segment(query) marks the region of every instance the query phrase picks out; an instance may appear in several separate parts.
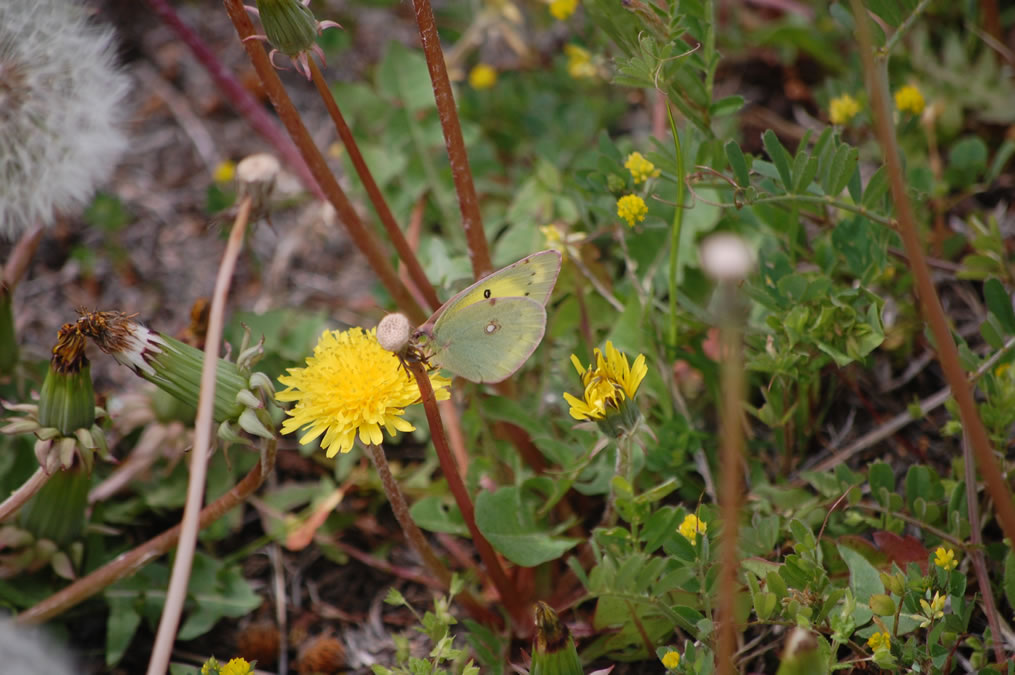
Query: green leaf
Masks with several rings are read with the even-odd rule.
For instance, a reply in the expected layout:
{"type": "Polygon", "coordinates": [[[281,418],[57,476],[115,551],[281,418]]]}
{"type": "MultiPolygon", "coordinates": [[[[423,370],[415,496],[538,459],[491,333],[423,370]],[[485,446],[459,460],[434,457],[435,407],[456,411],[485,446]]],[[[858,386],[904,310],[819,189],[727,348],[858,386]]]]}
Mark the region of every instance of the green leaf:
{"type": "Polygon", "coordinates": [[[436,495],[428,495],[415,502],[410,509],[410,515],[415,523],[422,528],[432,532],[438,532],[465,536],[469,536],[469,531],[460,512],[457,508],[446,503],[444,499],[436,495]]]}
{"type": "Polygon", "coordinates": [[[732,171],[739,186],[746,187],[750,185],[749,170],[749,165],[739,145],[735,141],[731,140],[726,143],[724,149],[732,171]]]}
{"type": "Polygon", "coordinates": [[[1010,607],[1015,607],[1015,554],[1009,549],[1005,555],[1004,561],[1003,582],[1004,593],[1010,607]]]}
{"type": "Polygon", "coordinates": [[[516,564],[526,567],[532,567],[558,558],[581,541],[574,538],[556,537],[535,521],[532,515],[535,505],[524,501],[520,487],[508,486],[499,489],[495,492],[483,491],[478,494],[475,505],[476,524],[481,532],[499,552],[516,564]]]}
{"type": "Polygon", "coordinates": [[[859,603],[868,603],[873,594],[884,594],[885,589],[877,569],[858,552],[843,545],[837,545],[837,549],[849,569],[850,577],[849,585],[859,603]]]}
{"type": "Polygon", "coordinates": [[[886,167],[882,166],[870,178],[864,191],[862,203],[865,207],[873,209],[878,207],[889,188],[889,184],[887,174],[886,167]]]}
{"type": "Polygon", "coordinates": [[[778,139],[773,130],[769,129],[764,132],[762,138],[763,144],[769,156],[777,170],[781,180],[787,191],[791,190],[793,185],[792,174],[790,162],[790,155],[778,139]]]}
{"type": "Polygon", "coordinates": [[[887,501],[895,490],[895,477],[890,465],[884,462],[876,462],[870,466],[868,476],[871,492],[882,506],[889,507],[887,501]]]}
{"type": "Polygon", "coordinates": [[[1012,304],[1012,297],[999,280],[994,277],[986,281],[984,285],[984,297],[988,310],[997,318],[1007,335],[1015,335],[1015,311],[1012,304]]]}
{"type": "Polygon", "coordinates": [[[388,99],[399,102],[409,113],[436,107],[431,81],[425,60],[421,53],[410,49],[396,41],[390,41],[383,60],[377,68],[375,79],[378,91],[388,99]]]}
{"type": "Polygon", "coordinates": [[[243,576],[240,569],[235,565],[227,565],[208,556],[199,553],[195,555],[187,596],[194,601],[195,607],[188,614],[177,635],[179,640],[187,640],[195,638],[209,631],[220,619],[242,617],[260,606],[262,599],[243,576]]]}
{"type": "Polygon", "coordinates": [[[739,95],[732,95],[723,98],[710,105],[709,112],[712,118],[717,118],[735,114],[745,105],[745,99],[739,95]]]}

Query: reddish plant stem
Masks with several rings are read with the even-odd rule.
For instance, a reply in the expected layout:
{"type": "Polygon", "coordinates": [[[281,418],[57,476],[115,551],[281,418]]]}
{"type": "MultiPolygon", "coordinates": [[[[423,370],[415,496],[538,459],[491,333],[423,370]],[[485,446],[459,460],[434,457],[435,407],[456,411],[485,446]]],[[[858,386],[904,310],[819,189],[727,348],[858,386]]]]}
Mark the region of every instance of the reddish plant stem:
{"type": "Polygon", "coordinates": [[[309,167],[312,174],[346,226],[350,237],[364,255],[378,277],[401,311],[414,323],[421,324],[427,317],[407,289],[401,282],[376,238],[363,224],[350,201],[331,172],[322,154],[313,141],[285,90],[267,55],[258,40],[244,40],[254,35],[254,28],[240,0],[223,0],[229,16],[267,93],[281,120],[309,167]]]}
{"type": "Polygon", "coordinates": [[[194,56],[203,66],[237,112],[247,120],[251,127],[269,142],[283,160],[299,177],[308,190],[323,201],[326,197],[296,147],[289,139],[282,135],[277,125],[251,93],[224,66],[211,50],[190,27],[185,24],[167,0],[146,0],[152,9],[191,51],[194,56]]]}
{"type": "Polygon", "coordinates": [[[743,440],[741,417],[743,405],[744,375],[742,359],[741,324],[736,308],[735,287],[725,283],[717,290],[721,295],[719,311],[722,315],[720,326],[720,338],[722,361],[721,384],[722,397],[721,420],[721,450],[722,464],[721,487],[719,495],[722,528],[720,546],[719,596],[718,601],[719,619],[717,649],[717,672],[721,675],[732,675],[736,672],[734,658],[737,647],[737,629],[735,615],[735,603],[739,562],[737,550],[740,508],[743,440]]]}
{"type": "MultiPolygon", "coordinates": [[[[886,84],[882,71],[876,66],[867,12],[859,0],[851,1],[868,89],[871,93],[876,132],[890,179],[892,195],[897,212],[898,228],[915,282],[922,315],[931,328],[936,345],[938,359],[958,407],[962,424],[988,491],[994,502],[997,519],[1006,537],[1015,543],[1015,506],[1004,474],[995,457],[986,430],[978,413],[971,386],[961,365],[957,348],[951,334],[948,321],[933,283],[907,192],[897,142],[892,124],[892,116],[886,84]]],[[[967,476],[969,483],[975,483],[975,476],[967,476]]]]}
{"type": "Polygon", "coordinates": [[[431,383],[422,364],[417,361],[408,364],[418,384],[432,438],[444,476],[472,537],[474,545],[485,566],[489,577],[497,591],[503,604],[517,626],[525,626],[529,620],[524,606],[525,600],[508,578],[495,551],[479,530],[475,522],[474,508],[469,495],[450,450],[431,383]]]}
{"type": "Polygon", "coordinates": [[[462,222],[476,281],[493,271],[477,197],[451,86],[430,0],[413,0],[413,4],[422,46],[431,80],[462,216],[462,222]]]}
{"type": "Polygon", "coordinates": [[[42,225],[37,224],[24,232],[12,250],[5,265],[2,266],[2,275],[0,275],[0,285],[6,285],[11,294],[24,275],[40,243],[44,229],[42,225]]]}
{"type": "Polygon", "coordinates": [[[31,477],[27,480],[0,504],[0,524],[14,513],[22,506],[47,483],[51,476],[40,466],[31,477]]]}
{"type": "MultiPolygon", "coordinates": [[[[420,529],[412,519],[408,505],[398,484],[392,474],[382,447],[377,445],[367,445],[366,450],[378,473],[383,489],[398,523],[410,545],[422,559],[427,568],[437,579],[441,587],[447,591],[452,578],[451,572],[437,556],[420,529]]],[[[459,600],[474,618],[491,626],[497,626],[501,623],[498,616],[478,603],[466,589],[459,594],[459,600]]]]}
{"type": "MultiPolygon", "coordinates": [[[[124,554],[16,616],[15,621],[22,624],[37,624],[45,622],[92,596],[118,581],[135,573],[151,561],[173,549],[180,535],[181,525],[177,525],[125,554],[124,554]]],[[[221,497],[203,509],[199,517],[199,528],[206,527],[242,502],[259,487],[273,468],[276,454],[276,441],[269,441],[264,460],[256,464],[240,482],[221,497]]]]}
{"type": "Polygon", "coordinates": [[[386,200],[378,187],[338,106],[314,59],[310,58],[308,62],[313,81],[335,125],[341,139],[390,240],[394,246],[401,262],[406,266],[410,277],[423,295],[431,310],[437,310],[441,304],[418,259],[395,220],[386,200]]]}

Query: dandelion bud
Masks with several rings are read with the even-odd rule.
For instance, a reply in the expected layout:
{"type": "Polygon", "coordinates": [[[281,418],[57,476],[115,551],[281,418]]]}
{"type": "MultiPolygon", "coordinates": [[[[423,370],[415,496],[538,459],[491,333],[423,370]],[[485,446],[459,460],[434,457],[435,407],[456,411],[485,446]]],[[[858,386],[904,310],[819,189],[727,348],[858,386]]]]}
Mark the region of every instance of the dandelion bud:
{"type": "Polygon", "coordinates": [[[291,57],[312,49],[315,44],[318,32],[316,19],[309,8],[298,0],[255,0],[266,35],[271,44],[283,54],[291,57]]]}
{"type": "Polygon", "coordinates": [[[398,354],[402,354],[407,346],[410,338],[410,327],[409,320],[403,314],[393,313],[385,316],[377,326],[377,341],[386,350],[398,354]]]}
{"type": "Polygon", "coordinates": [[[536,631],[532,654],[531,675],[581,675],[583,671],[574,642],[567,627],[560,621],[556,613],[546,603],[538,602],[534,611],[535,615],[536,631]]]}
{"type": "Polygon", "coordinates": [[[120,126],[125,116],[123,102],[130,79],[115,68],[112,32],[90,22],[85,8],[64,0],[5,0],[0,3],[0,129],[0,234],[9,237],[38,223],[48,224],[57,212],[81,206],[108,175],[127,143],[120,126]]]}

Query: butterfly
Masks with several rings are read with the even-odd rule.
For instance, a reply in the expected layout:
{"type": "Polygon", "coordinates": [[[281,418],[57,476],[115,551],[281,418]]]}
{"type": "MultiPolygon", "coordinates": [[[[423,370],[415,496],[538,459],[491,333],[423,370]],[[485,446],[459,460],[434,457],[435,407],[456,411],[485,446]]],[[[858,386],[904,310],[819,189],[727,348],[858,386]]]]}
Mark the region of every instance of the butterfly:
{"type": "Polygon", "coordinates": [[[423,341],[425,348],[421,350],[440,367],[471,381],[493,383],[502,381],[517,371],[531,355],[544,337],[547,316],[545,307],[558,277],[562,260],[559,251],[549,249],[528,256],[487,276],[461,291],[439,308],[414,334],[414,341],[423,341]]]}

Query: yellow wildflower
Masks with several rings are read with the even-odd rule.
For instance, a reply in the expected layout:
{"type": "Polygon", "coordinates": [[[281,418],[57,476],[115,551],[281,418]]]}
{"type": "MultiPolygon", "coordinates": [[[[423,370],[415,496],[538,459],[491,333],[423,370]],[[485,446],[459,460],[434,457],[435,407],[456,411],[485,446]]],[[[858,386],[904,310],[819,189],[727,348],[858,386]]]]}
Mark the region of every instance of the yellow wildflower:
{"type": "Polygon", "coordinates": [[[652,162],[646,159],[638,152],[633,152],[628,156],[624,166],[629,170],[636,185],[642,183],[650,177],[656,177],[660,175],[660,171],[655,166],[652,162]]]}
{"type": "MultiPolygon", "coordinates": [[[[282,431],[287,434],[305,428],[299,443],[305,444],[324,434],[321,445],[329,458],[351,449],[357,435],[364,444],[380,444],[383,440],[382,427],[390,437],[397,431],[412,431],[415,427],[401,417],[405,407],[420,402],[420,394],[415,381],[407,376],[396,355],[382,348],[376,338],[376,329],[353,328],[346,331],[324,331],[305,368],[291,368],[278,380],[288,388],[276,394],[276,400],[297,403],[286,413],[290,416],[283,422],[282,431]]],[[[430,378],[438,400],[448,399],[449,379],[432,374],[430,378]]]]}
{"type": "Polygon", "coordinates": [[[564,47],[565,54],[568,58],[567,70],[570,76],[576,79],[597,77],[598,69],[592,62],[592,56],[587,50],[577,45],[569,44],[564,47]]]}
{"type": "Polygon", "coordinates": [[[571,361],[579,375],[585,388],[581,399],[565,392],[563,396],[570,406],[570,415],[578,420],[602,421],[619,413],[620,425],[615,425],[611,419],[606,429],[609,434],[615,434],[632,427],[640,415],[636,406],[626,403],[634,397],[647,371],[645,356],[640,353],[631,366],[626,356],[607,341],[604,354],[599,348],[594,349],[595,366],[583,367],[577,356],[572,354],[571,361]]]}
{"type": "Polygon", "coordinates": [[[896,107],[902,112],[908,112],[918,116],[922,112],[925,106],[925,101],[923,95],[915,85],[907,85],[897,90],[894,96],[896,107]]]}
{"type": "Polygon", "coordinates": [[[683,520],[681,524],[678,528],[679,533],[687,539],[692,545],[696,545],[697,539],[697,534],[705,534],[707,531],[707,523],[701,520],[695,514],[688,514],[683,520]]]}
{"type": "Polygon", "coordinates": [[[662,665],[669,670],[675,669],[679,666],[680,660],[680,653],[675,651],[669,651],[662,658],[662,665]]]}
{"type": "Polygon", "coordinates": [[[253,671],[251,665],[245,660],[241,658],[235,658],[231,660],[219,670],[219,675],[250,675],[253,671]]]}
{"type": "Polygon", "coordinates": [[[952,570],[956,568],[959,562],[955,559],[955,554],[953,550],[942,547],[938,547],[935,552],[935,557],[934,561],[935,565],[946,571],[952,570]]]}
{"type": "Polygon", "coordinates": [[[882,649],[886,649],[890,648],[891,637],[888,632],[876,632],[870,636],[870,637],[867,641],[867,645],[871,647],[875,651],[882,649]]]}
{"type": "Polygon", "coordinates": [[[491,66],[485,63],[481,63],[473,67],[468,77],[470,86],[478,90],[488,89],[493,87],[496,83],[497,77],[497,71],[491,66]]]}
{"type": "Polygon", "coordinates": [[[550,13],[558,20],[563,21],[572,15],[576,10],[580,0],[552,0],[549,7],[550,13]]]}
{"type": "Polygon", "coordinates": [[[218,183],[229,183],[234,179],[236,166],[235,162],[228,160],[224,160],[215,167],[213,174],[213,180],[218,183]]]}
{"type": "Polygon", "coordinates": [[[588,236],[582,232],[565,232],[562,228],[555,224],[550,224],[539,228],[544,237],[545,243],[545,248],[551,248],[561,253],[564,262],[570,257],[575,258],[580,258],[579,248],[588,236]]]}
{"type": "Polygon", "coordinates": [[[829,104],[829,118],[832,123],[836,125],[842,125],[846,124],[854,118],[860,111],[860,106],[857,100],[848,94],[843,95],[832,99],[829,104]]]}
{"type": "Polygon", "coordinates": [[[645,218],[648,212],[647,206],[645,202],[640,196],[629,194],[618,199],[617,204],[617,215],[626,221],[631,228],[636,224],[642,222],[645,218]]]}

